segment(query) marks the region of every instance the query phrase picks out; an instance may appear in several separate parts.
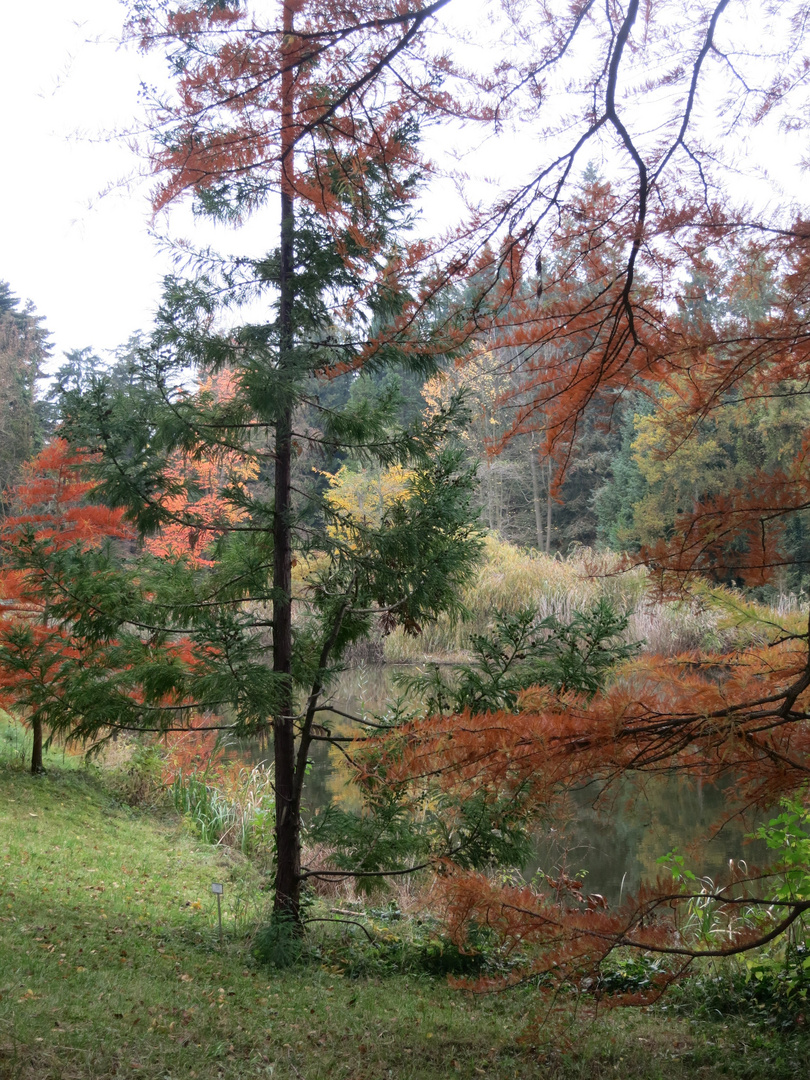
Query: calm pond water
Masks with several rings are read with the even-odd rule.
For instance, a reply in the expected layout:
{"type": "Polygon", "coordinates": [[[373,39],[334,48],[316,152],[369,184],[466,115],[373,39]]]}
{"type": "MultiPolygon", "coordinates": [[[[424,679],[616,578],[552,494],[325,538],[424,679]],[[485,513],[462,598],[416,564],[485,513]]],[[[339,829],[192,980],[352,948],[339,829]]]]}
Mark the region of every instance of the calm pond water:
{"type": "MultiPolygon", "coordinates": [[[[694,873],[721,880],[728,871],[729,861],[744,859],[750,864],[767,862],[765,844],[747,841],[745,836],[770,815],[765,813],[757,820],[733,820],[717,832],[717,823],[726,809],[728,784],[723,787],[672,777],[647,777],[642,785],[626,779],[602,794],[592,785],[571,795],[565,815],[551,822],[538,823],[536,858],[523,872],[528,877],[540,868],[554,877],[562,868],[570,876],[585,874],[587,892],[603,894],[612,905],[620,901],[622,895],[636,890],[642,879],[654,879],[660,870],[655,860],[676,848],[694,873]]],[[[356,667],[341,674],[329,703],[354,716],[382,715],[399,692],[393,683],[397,665],[356,667]]],[[[307,780],[304,804],[313,810],[335,802],[354,810],[361,804],[338,750],[319,743],[313,750],[315,766],[307,780]]],[[[247,764],[271,760],[271,748],[245,742],[236,752],[247,764]]],[[[338,733],[341,727],[330,718],[332,729],[338,733]]]]}

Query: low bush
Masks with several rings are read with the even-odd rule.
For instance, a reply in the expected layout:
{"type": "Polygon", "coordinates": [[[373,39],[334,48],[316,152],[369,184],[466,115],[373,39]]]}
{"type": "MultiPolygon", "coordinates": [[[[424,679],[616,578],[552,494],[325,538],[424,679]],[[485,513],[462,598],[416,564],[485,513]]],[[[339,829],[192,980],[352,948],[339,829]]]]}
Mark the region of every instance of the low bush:
{"type": "Polygon", "coordinates": [[[488,931],[483,928],[463,950],[444,933],[439,921],[428,915],[405,914],[393,903],[384,908],[331,909],[321,914],[315,909],[308,914],[309,928],[305,946],[300,955],[301,962],[316,963],[335,973],[351,978],[409,975],[443,979],[449,976],[478,976],[504,969],[504,962],[488,931]]]}
{"type": "Polygon", "coordinates": [[[664,958],[645,954],[620,952],[612,954],[601,968],[594,989],[601,995],[643,994],[659,985],[662,976],[667,977],[668,965],[664,958]]]}
{"type": "Polygon", "coordinates": [[[165,753],[161,745],[153,741],[138,741],[126,744],[121,762],[103,768],[104,785],[116,799],[130,806],[148,809],[159,809],[170,805],[164,777],[165,753]]]}
{"type": "Polygon", "coordinates": [[[711,969],[696,974],[673,994],[673,1001],[685,1012],[708,1020],[731,1016],[741,1016],[757,1023],[784,1031],[804,1027],[808,1016],[808,997],[810,993],[810,945],[803,940],[775,950],[763,950],[744,959],[716,965],[711,969]]]}

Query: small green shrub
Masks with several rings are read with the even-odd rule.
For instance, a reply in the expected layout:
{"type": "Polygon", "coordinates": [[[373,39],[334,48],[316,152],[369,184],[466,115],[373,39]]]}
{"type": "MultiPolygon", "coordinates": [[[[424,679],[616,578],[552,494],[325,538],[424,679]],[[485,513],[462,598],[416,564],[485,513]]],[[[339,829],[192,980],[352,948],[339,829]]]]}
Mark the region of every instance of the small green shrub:
{"type": "Polygon", "coordinates": [[[404,975],[444,978],[448,976],[476,976],[503,968],[490,934],[484,927],[472,935],[471,943],[463,949],[442,932],[439,922],[431,917],[406,917],[392,904],[388,908],[359,910],[356,915],[348,910],[332,921],[318,918],[317,922],[331,923],[319,937],[309,934],[306,954],[309,960],[347,977],[389,977],[404,975]]]}
{"type": "Polygon", "coordinates": [[[757,830],[752,838],[765,841],[769,849],[779,854],[779,864],[776,877],[776,889],[773,899],[784,902],[810,900],[810,810],[805,805],[798,794],[795,798],[782,800],[782,812],[757,830]]]}
{"type": "Polygon", "coordinates": [[[171,795],[176,809],[191,821],[204,842],[234,847],[246,855],[253,855],[272,846],[275,801],[269,771],[260,765],[251,769],[243,768],[231,776],[178,772],[171,786],[171,795]]]}
{"type": "Polygon", "coordinates": [[[810,949],[807,942],[798,942],[773,951],[761,950],[745,959],[717,967],[712,971],[693,976],[677,996],[681,1004],[700,1017],[707,1019],[738,1015],[784,1031],[804,1025],[810,991],[810,949]]]}
{"type": "Polygon", "coordinates": [[[641,993],[653,989],[667,972],[667,965],[664,959],[643,954],[612,954],[602,966],[596,981],[595,989],[600,993],[609,995],[641,993]]]}
{"type": "Polygon", "coordinates": [[[236,810],[216,788],[198,776],[179,773],[171,786],[172,797],[176,808],[180,813],[189,816],[204,843],[217,844],[221,837],[231,831],[237,820],[236,810]]]}
{"type": "Polygon", "coordinates": [[[304,946],[301,928],[283,915],[275,914],[269,924],[259,929],[253,937],[252,953],[255,959],[261,963],[282,969],[291,967],[302,959],[304,946]]]}
{"type": "MultiPolygon", "coordinates": [[[[800,919],[785,935],[766,946],[698,973],[684,985],[682,1001],[706,1018],[730,1015],[744,1015],[783,1030],[804,1024],[810,996],[810,950],[804,926],[800,919]]],[[[759,878],[759,896],[782,906],[810,899],[810,812],[798,795],[782,801],[782,812],[758,829],[751,838],[765,841],[769,849],[778,855],[778,860],[769,873],[759,878]]],[[[715,899],[716,887],[709,878],[699,879],[686,868],[683,857],[673,852],[659,859],[692,894],[686,906],[686,917],[680,929],[684,938],[701,947],[728,941],[739,924],[758,926],[763,916],[762,901],[741,907],[733,923],[725,909],[727,905],[715,899]]]]}

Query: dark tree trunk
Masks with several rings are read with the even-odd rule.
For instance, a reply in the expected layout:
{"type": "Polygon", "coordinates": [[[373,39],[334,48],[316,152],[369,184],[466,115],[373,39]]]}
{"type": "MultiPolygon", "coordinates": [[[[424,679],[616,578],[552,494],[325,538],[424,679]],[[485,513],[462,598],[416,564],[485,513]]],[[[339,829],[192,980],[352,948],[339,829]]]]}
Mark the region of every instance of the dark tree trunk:
{"type": "Polygon", "coordinates": [[[273,667],[279,678],[281,692],[274,721],[274,758],[276,817],[276,867],[274,911],[298,922],[300,897],[300,800],[295,781],[295,751],[294,706],[291,681],[291,604],[290,485],[291,445],[289,415],[288,409],[278,423],[276,438],[274,547],[274,589],[276,596],[273,607],[273,667]]]}
{"type": "Polygon", "coordinates": [[[35,718],[32,723],[33,743],[31,763],[31,771],[32,775],[37,775],[44,772],[43,757],[43,726],[41,720],[35,718]]]}
{"type": "Polygon", "coordinates": [[[275,437],[273,621],[273,665],[281,690],[274,717],[274,768],[276,811],[276,864],[274,913],[300,924],[300,795],[296,783],[294,708],[291,678],[292,644],[291,613],[291,529],[292,404],[294,383],[293,338],[294,237],[293,114],[294,70],[289,58],[293,31],[292,6],[284,3],[284,68],[282,76],[282,169],[279,328],[279,364],[277,373],[279,400],[275,437]]]}

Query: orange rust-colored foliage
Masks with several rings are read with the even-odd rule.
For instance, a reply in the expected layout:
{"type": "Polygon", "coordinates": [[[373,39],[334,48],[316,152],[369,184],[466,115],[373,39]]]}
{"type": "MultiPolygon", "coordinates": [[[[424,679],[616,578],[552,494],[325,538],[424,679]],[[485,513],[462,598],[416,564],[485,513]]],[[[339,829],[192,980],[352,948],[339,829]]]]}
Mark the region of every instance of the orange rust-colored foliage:
{"type": "Polygon", "coordinates": [[[218,727],[212,726],[210,718],[197,716],[190,719],[185,730],[168,732],[163,737],[163,744],[166,749],[163,771],[164,780],[169,785],[179,775],[204,773],[213,780],[220,776],[224,765],[224,750],[218,738],[219,732],[218,727]]]}
{"type": "Polygon", "coordinates": [[[97,545],[106,537],[131,538],[132,532],[123,522],[123,514],[88,500],[95,483],[82,478],[82,469],[86,464],[86,458],[72,451],[64,439],[55,438],[25,467],[23,480],[14,490],[12,504],[16,512],[5,519],[3,536],[4,544],[13,545],[15,537],[31,526],[40,540],[47,541],[50,548],[56,549],[80,542],[97,545]]]}
{"type": "MultiPolygon", "coordinates": [[[[239,490],[259,474],[256,460],[239,452],[218,447],[199,446],[194,452],[176,456],[168,475],[170,492],[162,495],[160,504],[168,519],[156,536],[146,539],[144,548],[159,558],[175,558],[182,556],[198,567],[213,566],[210,548],[217,539],[245,517],[232,500],[223,497],[223,489],[239,490]]],[[[230,372],[224,371],[201,380],[199,391],[221,403],[233,397],[233,378],[230,372]]]]}
{"type": "MultiPolygon", "coordinates": [[[[276,7],[277,21],[261,21],[255,14],[237,8],[224,12],[199,5],[166,14],[157,10],[134,19],[130,30],[143,49],[190,46],[189,61],[181,71],[176,101],[160,103],[154,122],[175,132],[171,146],[154,150],[154,167],[165,177],[154,199],[158,211],[183,193],[215,187],[224,176],[238,174],[249,184],[269,183],[275,191],[288,182],[296,196],[325,214],[345,217],[356,242],[372,243],[329,175],[334,168],[345,171],[346,184],[351,186],[356,211],[369,196],[365,177],[369,156],[391,163],[413,161],[413,149],[402,137],[402,126],[417,105],[451,102],[438,88],[432,71],[411,47],[429,17],[450,0],[404,5],[386,0],[374,0],[359,11],[355,4],[291,0],[276,7]],[[410,63],[408,84],[394,78],[395,92],[386,86],[388,72],[401,53],[410,63]],[[295,25],[295,33],[284,35],[282,9],[295,25]],[[324,63],[328,65],[330,84],[324,84],[324,63]],[[291,86],[281,86],[284,73],[290,76],[291,86]],[[302,161],[293,166],[293,147],[302,161]]],[[[396,197],[410,198],[404,187],[396,197]]]]}
{"type": "MultiPolygon", "coordinates": [[[[712,57],[739,88],[737,62],[752,63],[757,43],[743,56],[727,2],[701,4],[675,33],[667,17],[678,4],[644,5],[632,1],[603,15],[592,5],[575,5],[545,36],[526,10],[512,20],[514,40],[537,42],[536,50],[504,67],[504,81],[529,116],[556,90],[590,88],[580,114],[576,102],[542,130],[553,148],[525,184],[500,195],[489,213],[472,216],[467,235],[485,284],[475,319],[493,353],[501,349],[513,382],[499,402],[511,422],[492,454],[518,433],[536,432],[563,472],[584,415],[597,402],[605,414],[630,391],[670,395],[665,454],[684,446],[723,408],[804,396],[810,375],[807,299],[810,295],[810,226],[786,204],[757,217],[749,206],[738,207],[716,169],[724,153],[696,121],[696,102],[739,130],[772,111],[797,118],[806,94],[760,55],[761,87],[742,102],[704,82],[712,57]],[[690,278],[723,295],[727,289],[748,302],[712,318],[689,301],[690,278]],[[584,147],[604,146],[612,182],[594,176],[574,191],[569,176],[584,147]],[[632,98],[639,86],[631,71],[657,99],[656,138],[650,140],[632,98]],[[578,38],[593,41],[602,61],[575,71],[578,38]],[[568,61],[569,83],[553,73],[568,61]],[[498,221],[510,230],[495,244],[498,221]],[[663,99],[664,85],[682,90],[663,99]],[[476,241],[487,229],[487,248],[476,241]]],[[[494,799],[514,794],[547,808],[561,788],[625,773],[682,770],[703,777],[732,777],[728,813],[752,802],[766,808],[801,789],[810,775],[810,630],[776,619],[748,644],[723,652],[636,661],[591,701],[555,697],[542,687],[527,690],[514,713],[430,717],[413,723],[383,754],[380,766],[388,779],[453,793],[484,792],[494,799]]],[[[789,524],[810,508],[806,440],[793,452],[781,454],[778,468],[753,467],[739,488],[695,501],[675,519],[674,530],[639,554],[663,594],[674,595],[703,576],[738,585],[776,584],[792,557],[785,542],[789,524]]],[[[513,894],[447,866],[439,886],[460,941],[471,924],[493,925],[505,941],[545,941],[541,966],[564,969],[623,944],[677,953],[677,926],[665,916],[674,890],[652,885],[620,917],[576,908],[553,916],[547,899],[528,890],[513,894]]],[[[727,951],[748,948],[781,932],[806,910],[805,902],[769,908],[767,890],[748,883],[764,921],[755,929],[740,932],[727,951]]],[[[759,10],[761,33],[782,17],[783,69],[803,70],[806,41],[796,34],[798,4],[759,10]]],[[[741,897],[718,890],[718,905],[741,897]]]]}
{"type": "Polygon", "coordinates": [[[12,493],[11,504],[15,512],[4,520],[0,541],[7,557],[0,571],[0,615],[6,627],[19,618],[43,623],[42,629],[47,632],[47,612],[41,589],[44,571],[18,570],[8,564],[15,548],[24,542],[25,537],[32,536],[43,546],[44,554],[79,544],[88,547],[97,546],[109,538],[132,539],[132,531],[123,521],[123,512],[91,503],[88,498],[95,486],[93,482],[82,479],[81,471],[86,462],[83,456],[72,451],[63,439],[55,438],[25,467],[23,479],[12,493]]]}
{"type": "Polygon", "coordinates": [[[804,780],[810,748],[810,729],[801,721],[810,707],[810,680],[806,678],[807,650],[802,639],[748,648],[744,653],[677,657],[669,663],[654,655],[628,664],[612,686],[589,701],[568,694],[558,698],[542,687],[523,692],[516,711],[416,720],[397,733],[397,751],[386,764],[386,777],[396,782],[434,777],[445,790],[474,786],[495,791],[530,790],[538,806],[550,801],[557,786],[592,776],[614,776],[630,769],[652,771],[679,767],[708,778],[734,774],[741,799],[770,806],[804,780]],[[709,668],[718,674],[714,680],[705,678],[709,668]]]}
{"type": "Polygon", "coordinates": [[[132,639],[125,648],[115,637],[77,632],[74,620],[81,619],[85,601],[72,595],[71,578],[60,571],[58,556],[88,554],[112,541],[132,545],[136,535],[124,519],[124,512],[91,502],[95,483],[86,479],[87,456],[73,452],[64,439],[56,438],[26,467],[24,479],[11,495],[11,505],[17,512],[5,520],[0,540],[3,556],[0,583],[0,704],[29,721],[35,730],[35,753],[41,768],[41,740],[43,725],[83,741],[104,735],[115,728],[150,727],[129,717],[130,708],[149,700],[154,708],[163,705],[177,712],[176,725],[185,728],[194,700],[183,690],[147,691],[150,664],[177,671],[179,685],[186,686],[181,675],[199,669],[201,654],[189,637],[181,634],[162,636],[154,626],[132,627],[132,639]],[[92,700],[66,696],[65,686],[95,679],[98,689],[109,693],[110,714],[93,715],[97,706],[92,700]],[[142,674],[130,679],[129,670],[137,662],[142,674]],[[123,715],[114,717],[119,706],[123,715]]]}
{"type": "Polygon", "coordinates": [[[455,69],[444,49],[429,50],[427,29],[451,0],[377,0],[363,5],[317,0],[281,0],[266,14],[236,7],[226,14],[192,3],[179,12],[152,11],[134,18],[129,32],[144,51],[163,49],[186,56],[173,98],[152,102],[150,161],[159,179],[152,201],[157,213],[187,195],[215,201],[222,195],[229,208],[210,212],[244,218],[278,192],[324,221],[347,268],[357,275],[352,291],[340,297],[340,319],[362,336],[351,360],[332,359],[320,374],[328,379],[360,369],[394,338],[401,353],[425,356],[454,348],[469,339],[469,327],[448,321],[440,345],[414,330],[421,310],[450,279],[445,267],[433,262],[444,241],[400,235],[394,252],[379,218],[374,191],[383,175],[388,199],[405,208],[417,198],[414,176],[431,172],[414,138],[414,120],[426,116],[456,116],[466,111],[443,85],[455,69]],[[401,313],[390,318],[382,335],[369,334],[362,320],[363,306],[382,278],[390,295],[410,296],[401,313]],[[226,184],[239,189],[223,196],[226,184]]]}
{"type": "MultiPolygon", "coordinates": [[[[497,885],[485,874],[447,875],[440,879],[434,889],[434,902],[439,906],[453,939],[462,947],[468,947],[469,926],[485,927],[496,934],[508,958],[530,950],[535,959],[518,963],[509,976],[479,978],[474,983],[455,981],[480,992],[517,984],[537,974],[582,978],[586,972],[592,977],[580,984],[599,993],[597,978],[601,963],[618,947],[670,956],[671,967],[651,973],[649,988],[641,992],[612,995],[604,999],[609,1006],[649,1004],[686,971],[696,956],[733,956],[760,945],[784,932],[810,905],[806,900],[785,907],[769,926],[745,924],[737,917],[745,905],[763,904],[739,880],[724,887],[718,884],[711,898],[704,892],[686,892],[677,881],[661,876],[656,882],[643,886],[636,896],[614,911],[607,910],[600,898],[583,896],[578,882],[553,881],[545,889],[497,885]],[[723,941],[700,949],[692,946],[679,932],[677,910],[692,900],[708,901],[714,900],[716,917],[725,918],[728,928],[723,941]]],[[[559,982],[548,981],[545,988],[552,992],[559,982]]]]}
{"type": "Polygon", "coordinates": [[[87,648],[78,649],[69,628],[51,617],[49,601],[49,574],[42,560],[54,553],[71,547],[94,548],[110,539],[131,540],[133,532],[124,522],[122,513],[90,502],[94,484],[81,477],[85,459],[71,451],[64,439],[53,439],[24,470],[24,477],[9,498],[14,513],[5,520],[0,537],[3,564],[0,568],[0,646],[5,654],[0,669],[0,705],[13,712],[22,709],[30,718],[34,731],[33,772],[41,769],[42,720],[40,706],[58,697],[59,672],[70,662],[91,665],[96,659],[87,648]],[[15,569],[14,561],[16,549],[33,544],[40,548],[39,568],[15,569]]]}
{"type": "MultiPolygon", "coordinates": [[[[472,794],[493,806],[520,807],[525,822],[554,816],[554,808],[567,791],[596,780],[607,783],[629,773],[651,774],[681,771],[704,780],[732,779],[726,789],[728,818],[746,806],[770,807],[807,784],[810,756],[810,674],[806,634],[726,654],[689,654],[669,660],[651,655],[624,666],[608,689],[590,700],[537,687],[523,692],[514,711],[423,717],[375,741],[360,781],[373,786],[380,781],[413,791],[415,808],[435,798],[447,807],[445,827],[453,831],[455,809],[472,794]]],[[[774,903],[774,885],[766,870],[733,868],[728,882],[683,884],[667,878],[645,884],[618,909],[609,910],[602,896],[585,894],[581,884],[562,875],[519,887],[505,886],[494,876],[457,867],[451,856],[441,860],[432,895],[458,945],[473,949],[481,927],[490,928],[507,954],[517,954],[511,976],[479,980],[474,985],[480,991],[541,973],[553,976],[550,987],[569,977],[595,979],[600,965],[616,947],[668,954],[673,960],[641,998],[627,998],[626,1004],[655,998],[698,955],[733,955],[769,942],[791,927],[810,907],[803,895],[774,903]],[[681,931],[690,904],[712,905],[713,917],[726,927],[721,938],[698,942],[681,931]]]]}

